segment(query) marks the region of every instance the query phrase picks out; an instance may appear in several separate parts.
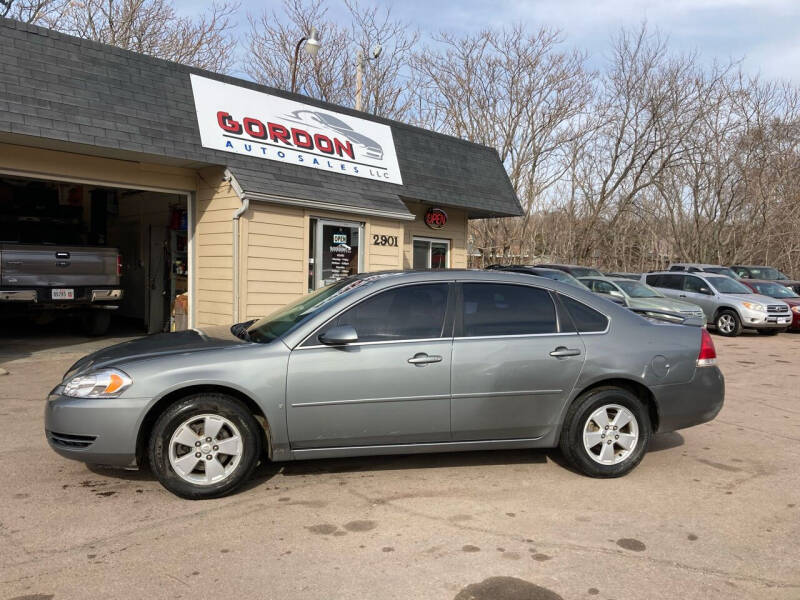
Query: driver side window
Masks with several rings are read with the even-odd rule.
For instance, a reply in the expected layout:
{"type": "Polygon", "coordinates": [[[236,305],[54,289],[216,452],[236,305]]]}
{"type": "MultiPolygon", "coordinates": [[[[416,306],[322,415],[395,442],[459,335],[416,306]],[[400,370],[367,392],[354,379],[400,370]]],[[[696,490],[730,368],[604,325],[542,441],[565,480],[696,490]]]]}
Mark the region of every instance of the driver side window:
{"type": "Polygon", "coordinates": [[[710,295],[711,291],[708,285],[704,281],[697,277],[687,276],[684,282],[684,291],[701,294],[710,295]]]}
{"type": "Polygon", "coordinates": [[[354,327],[358,335],[358,342],[394,341],[436,338],[442,337],[448,298],[448,283],[434,284],[412,285],[386,290],[366,299],[352,307],[337,317],[318,332],[316,337],[334,327],[348,325],[354,327]]]}

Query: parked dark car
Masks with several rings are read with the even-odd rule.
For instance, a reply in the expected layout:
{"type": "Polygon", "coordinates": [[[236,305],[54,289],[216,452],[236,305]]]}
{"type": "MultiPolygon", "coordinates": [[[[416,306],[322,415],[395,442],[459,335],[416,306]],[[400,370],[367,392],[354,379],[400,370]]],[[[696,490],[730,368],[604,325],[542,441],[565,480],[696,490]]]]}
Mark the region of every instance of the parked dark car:
{"type": "Polygon", "coordinates": [[[714,419],[723,405],[724,383],[710,336],[702,327],[660,322],[640,316],[573,285],[520,273],[467,270],[368,273],[333,283],[255,322],[157,335],[102,349],[76,362],[46,400],[45,432],[51,448],[65,457],[90,463],[136,466],[146,461],[163,486],[182,497],[198,499],[226,495],[246,481],[260,460],[284,461],[314,458],[495,449],[560,447],[569,463],[585,475],[614,478],[628,473],[642,460],[652,433],[684,428],[714,419]]]}
{"type": "Polygon", "coordinates": [[[571,284],[582,288],[587,289],[586,285],[568,273],[562,270],[539,267],[520,265],[493,265],[488,268],[491,270],[498,270],[522,273],[546,278],[571,284]]]}
{"type": "Polygon", "coordinates": [[[800,330],[800,295],[790,288],[776,281],[749,279],[742,279],[740,282],[747,286],[755,292],[762,295],[778,299],[789,305],[793,314],[793,318],[789,329],[795,331],[800,330]]]}
{"type": "Polygon", "coordinates": [[[569,274],[577,279],[590,276],[603,276],[603,273],[597,269],[578,265],[556,264],[539,264],[534,266],[537,267],[561,270],[569,274]]]}
{"type": "Polygon", "coordinates": [[[754,279],[771,281],[775,281],[791,289],[800,295],[800,281],[789,278],[783,273],[777,269],[768,266],[746,265],[734,265],[730,267],[741,279],[754,279]]]}

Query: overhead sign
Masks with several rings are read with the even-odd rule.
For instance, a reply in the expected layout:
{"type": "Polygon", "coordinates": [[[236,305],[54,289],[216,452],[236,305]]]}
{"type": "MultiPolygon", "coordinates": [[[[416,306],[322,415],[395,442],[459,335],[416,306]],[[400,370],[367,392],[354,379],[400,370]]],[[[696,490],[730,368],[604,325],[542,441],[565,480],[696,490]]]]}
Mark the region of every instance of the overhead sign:
{"type": "Polygon", "coordinates": [[[191,81],[202,145],[209,148],[348,175],[398,184],[402,184],[391,128],[383,124],[338,113],[257,91],[191,74],[191,81]]]}

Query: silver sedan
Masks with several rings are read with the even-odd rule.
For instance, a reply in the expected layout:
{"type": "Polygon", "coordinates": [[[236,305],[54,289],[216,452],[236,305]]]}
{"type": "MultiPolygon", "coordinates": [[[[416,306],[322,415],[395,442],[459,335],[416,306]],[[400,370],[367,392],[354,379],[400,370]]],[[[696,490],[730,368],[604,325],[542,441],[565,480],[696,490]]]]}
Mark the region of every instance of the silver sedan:
{"type": "Polygon", "coordinates": [[[357,275],[325,287],[264,318],[237,325],[158,335],[120,344],[89,355],[73,365],[46,401],[45,428],[50,447],[65,457],[91,463],[132,467],[147,462],[164,487],[181,496],[196,499],[222,496],[244,483],[260,460],[284,461],[310,458],[494,449],[559,447],[576,470],[594,477],[624,476],[641,461],[652,433],[687,427],[713,419],[723,405],[724,385],[711,339],[702,327],[649,320],[574,286],[518,273],[450,270],[435,272],[401,272],[357,275]]]}

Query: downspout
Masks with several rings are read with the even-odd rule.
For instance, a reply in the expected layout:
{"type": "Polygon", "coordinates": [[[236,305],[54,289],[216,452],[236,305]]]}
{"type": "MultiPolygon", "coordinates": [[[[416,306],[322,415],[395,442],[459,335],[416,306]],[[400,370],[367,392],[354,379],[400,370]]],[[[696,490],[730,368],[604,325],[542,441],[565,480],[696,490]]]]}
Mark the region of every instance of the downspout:
{"type": "Polygon", "coordinates": [[[231,172],[226,169],[225,174],[225,180],[229,182],[241,200],[241,205],[235,212],[232,218],[233,234],[233,275],[232,279],[233,297],[233,324],[239,323],[239,223],[240,217],[249,209],[249,198],[246,196],[231,172]]]}

